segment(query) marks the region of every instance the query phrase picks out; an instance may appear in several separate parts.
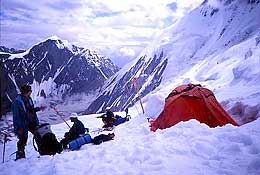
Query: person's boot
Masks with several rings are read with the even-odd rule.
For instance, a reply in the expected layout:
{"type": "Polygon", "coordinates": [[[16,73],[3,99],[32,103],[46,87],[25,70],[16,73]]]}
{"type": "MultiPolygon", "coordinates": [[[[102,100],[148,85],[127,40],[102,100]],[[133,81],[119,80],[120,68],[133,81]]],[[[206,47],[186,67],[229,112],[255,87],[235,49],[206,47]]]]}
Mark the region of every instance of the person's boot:
{"type": "Polygon", "coordinates": [[[64,143],[63,142],[62,147],[63,150],[68,149],[68,144],[64,143]]]}
{"type": "Polygon", "coordinates": [[[17,151],[16,154],[16,159],[14,160],[22,159],[20,158],[25,158],[25,152],[21,150],[19,151],[17,151]]]}
{"type": "Polygon", "coordinates": [[[27,139],[25,138],[19,138],[19,141],[17,142],[17,146],[16,159],[14,160],[22,159],[20,158],[25,158],[25,150],[24,152],[25,148],[25,147],[27,139]]]}
{"type": "Polygon", "coordinates": [[[68,142],[66,138],[65,138],[60,141],[60,142],[62,146],[63,151],[64,150],[68,148],[68,142]]]}

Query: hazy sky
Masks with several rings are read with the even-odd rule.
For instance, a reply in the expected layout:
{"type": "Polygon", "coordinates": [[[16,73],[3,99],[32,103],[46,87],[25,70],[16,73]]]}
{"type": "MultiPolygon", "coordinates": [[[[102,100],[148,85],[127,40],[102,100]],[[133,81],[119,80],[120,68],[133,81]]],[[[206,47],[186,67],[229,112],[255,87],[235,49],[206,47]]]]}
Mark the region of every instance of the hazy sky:
{"type": "Polygon", "coordinates": [[[172,24],[179,18],[204,0],[111,0],[0,0],[1,4],[0,21],[1,19],[0,40],[0,45],[11,47],[18,49],[27,49],[33,45],[51,36],[56,35],[63,40],[68,40],[69,42],[78,46],[95,50],[99,53],[108,57],[120,66],[131,59],[135,58],[140,52],[144,48],[151,42],[158,31],[172,24]]]}

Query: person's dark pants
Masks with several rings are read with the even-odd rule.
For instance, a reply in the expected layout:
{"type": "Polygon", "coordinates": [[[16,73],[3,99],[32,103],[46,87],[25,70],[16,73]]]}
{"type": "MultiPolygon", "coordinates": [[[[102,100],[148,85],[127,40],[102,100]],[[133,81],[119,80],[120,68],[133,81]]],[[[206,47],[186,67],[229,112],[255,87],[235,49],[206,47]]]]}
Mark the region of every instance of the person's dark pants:
{"type": "Polygon", "coordinates": [[[77,134],[69,132],[66,132],[64,136],[64,137],[60,142],[62,145],[63,149],[67,149],[68,145],[68,143],[78,138],[80,136],[77,134]]]}
{"type": "Polygon", "coordinates": [[[28,137],[24,135],[20,135],[22,136],[18,136],[17,148],[16,159],[16,160],[21,158],[25,158],[25,148],[27,141],[28,137]]]}
{"type": "MultiPolygon", "coordinates": [[[[19,135],[18,136],[17,148],[16,159],[17,160],[21,158],[25,158],[25,147],[27,143],[28,137],[28,131],[27,134],[19,135]]],[[[36,124],[34,123],[29,123],[29,130],[33,135],[36,129],[36,124]]]]}

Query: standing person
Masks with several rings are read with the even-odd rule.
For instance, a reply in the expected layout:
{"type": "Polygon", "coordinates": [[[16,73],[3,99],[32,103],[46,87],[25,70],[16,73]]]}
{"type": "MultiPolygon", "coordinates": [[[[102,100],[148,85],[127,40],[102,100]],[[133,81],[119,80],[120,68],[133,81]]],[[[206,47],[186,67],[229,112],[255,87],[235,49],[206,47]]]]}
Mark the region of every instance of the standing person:
{"type": "Polygon", "coordinates": [[[30,96],[32,92],[31,86],[29,85],[23,85],[21,88],[21,94],[18,94],[12,106],[13,116],[14,134],[18,137],[17,148],[16,156],[16,160],[23,158],[25,158],[25,147],[27,143],[28,135],[28,131],[30,131],[33,135],[37,125],[39,125],[39,120],[38,120],[36,112],[43,110],[47,107],[45,106],[37,107],[35,108],[31,97],[30,96]]]}

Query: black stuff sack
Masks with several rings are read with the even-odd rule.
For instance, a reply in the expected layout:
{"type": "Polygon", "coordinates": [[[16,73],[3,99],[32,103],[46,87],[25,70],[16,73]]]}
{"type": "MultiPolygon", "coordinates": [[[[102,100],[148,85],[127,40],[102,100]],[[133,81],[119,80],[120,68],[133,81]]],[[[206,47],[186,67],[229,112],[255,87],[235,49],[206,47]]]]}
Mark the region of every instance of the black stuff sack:
{"type": "Polygon", "coordinates": [[[114,133],[110,133],[107,135],[105,134],[101,134],[95,137],[94,137],[92,142],[94,143],[92,144],[98,145],[102,143],[103,142],[109,141],[110,140],[114,140],[112,139],[116,136],[115,135],[114,133]]]}

